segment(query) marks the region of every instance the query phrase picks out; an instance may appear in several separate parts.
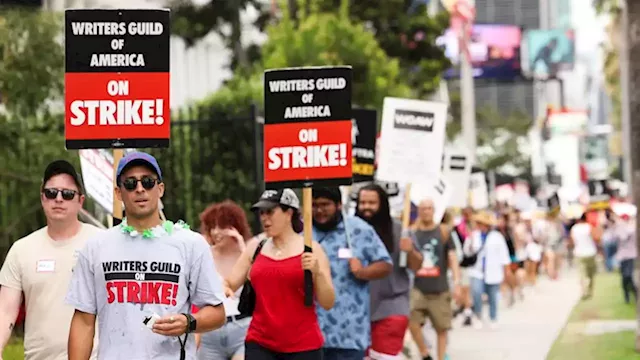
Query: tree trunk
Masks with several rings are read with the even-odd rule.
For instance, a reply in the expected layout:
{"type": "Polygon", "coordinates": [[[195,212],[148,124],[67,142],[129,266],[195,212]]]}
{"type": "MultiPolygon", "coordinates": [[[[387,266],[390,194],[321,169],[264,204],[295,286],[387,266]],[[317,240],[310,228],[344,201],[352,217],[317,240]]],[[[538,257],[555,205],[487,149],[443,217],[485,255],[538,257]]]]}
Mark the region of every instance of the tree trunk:
{"type": "Polygon", "coordinates": [[[298,4],[297,0],[288,0],[288,7],[289,15],[295,26],[297,27],[298,23],[298,14],[297,12],[298,8],[298,4]]]}
{"type": "MultiPolygon", "coordinates": [[[[622,88],[622,92],[628,91],[625,97],[628,101],[630,116],[630,133],[626,136],[630,136],[632,171],[632,189],[633,200],[636,206],[640,209],[640,0],[626,0],[626,15],[623,11],[622,18],[623,25],[622,32],[626,37],[621,56],[628,56],[629,76],[629,84],[628,89],[622,88]],[[627,54],[623,53],[625,49],[629,52],[627,54]]],[[[636,333],[636,350],[640,353],[640,300],[637,303],[637,321],[638,325],[636,333]]],[[[639,251],[640,249],[640,221],[636,221],[636,240],[639,251]]],[[[635,261],[635,280],[640,279],[640,258],[635,261]]]]}
{"type": "Polygon", "coordinates": [[[245,49],[242,44],[242,31],[241,12],[240,1],[234,0],[233,18],[231,22],[231,42],[232,50],[237,61],[238,67],[242,68],[246,68],[249,64],[247,55],[245,49]]]}

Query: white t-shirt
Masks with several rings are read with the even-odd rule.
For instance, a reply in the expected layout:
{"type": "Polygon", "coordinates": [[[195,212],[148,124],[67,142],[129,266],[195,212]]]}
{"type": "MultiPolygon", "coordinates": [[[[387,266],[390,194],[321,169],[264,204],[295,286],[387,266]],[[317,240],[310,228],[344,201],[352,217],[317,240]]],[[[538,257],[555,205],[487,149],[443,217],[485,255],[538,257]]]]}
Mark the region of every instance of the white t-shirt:
{"type": "MultiPolygon", "coordinates": [[[[468,273],[470,277],[478,279],[484,279],[485,284],[499,284],[503,282],[504,278],[504,266],[509,265],[511,261],[505,238],[498,231],[492,230],[487,236],[485,245],[479,253],[475,265],[469,268],[468,273]]],[[[467,240],[464,245],[466,254],[470,254],[474,253],[480,249],[482,245],[482,239],[479,231],[474,231],[471,235],[471,239],[467,240]]]]}
{"type": "Polygon", "coordinates": [[[591,232],[593,227],[588,223],[579,223],[574,225],[571,229],[571,236],[574,242],[574,248],[573,252],[575,257],[581,258],[595,256],[597,253],[597,248],[595,242],[592,237],[591,232]]]}
{"type": "MultiPolygon", "coordinates": [[[[68,360],[67,347],[69,331],[74,308],[64,302],[78,254],[88,239],[104,231],[94,226],[83,223],[79,232],[72,238],[61,241],[52,240],[46,226],[15,242],[10,249],[0,272],[0,285],[10,288],[23,291],[27,313],[25,320],[25,336],[24,343],[26,360],[68,360]]],[[[92,359],[96,357],[95,347],[98,343],[94,338],[94,351],[92,359]]]]}

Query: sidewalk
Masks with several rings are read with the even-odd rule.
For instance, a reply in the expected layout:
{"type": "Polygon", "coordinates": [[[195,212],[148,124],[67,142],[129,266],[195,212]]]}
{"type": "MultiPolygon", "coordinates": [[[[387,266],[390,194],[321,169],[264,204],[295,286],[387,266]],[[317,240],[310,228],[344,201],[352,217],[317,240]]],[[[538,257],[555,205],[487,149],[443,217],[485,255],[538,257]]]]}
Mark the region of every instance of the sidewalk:
{"type": "MultiPolygon", "coordinates": [[[[486,326],[481,330],[477,330],[467,327],[460,327],[458,321],[454,321],[454,328],[450,333],[448,353],[451,360],[545,360],[548,352],[563,328],[575,304],[580,300],[580,290],[578,269],[564,269],[560,279],[554,282],[542,275],[535,289],[525,289],[525,298],[523,302],[517,301],[512,308],[506,308],[506,302],[501,299],[499,314],[499,325],[497,329],[491,330],[486,326]]],[[[431,353],[436,354],[435,344],[436,336],[434,330],[430,329],[425,332],[429,343],[433,346],[431,353]]],[[[485,303],[484,310],[488,319],[488,307],[485,303]]]]}
{"type": "Polygon", "coordinates": [[[560,279],[556,281],[550,281],[543,275],[534,289],[525,290],[525,298],[523,302],[518,302],[511,308],[505,307],[505,301],[501,301],[501,307],[499,313],[499,327],[495,330],[490,330],[487,326],[481,330],[475,330],[471,328],[454,328],[450,336],[448,356],[453,360],[510,360],[514,359],[523,360],[544,360],[555,340],[563,328],[574,306],[580,298],[580,291],[578,269],[564,269],[560,279]]]}

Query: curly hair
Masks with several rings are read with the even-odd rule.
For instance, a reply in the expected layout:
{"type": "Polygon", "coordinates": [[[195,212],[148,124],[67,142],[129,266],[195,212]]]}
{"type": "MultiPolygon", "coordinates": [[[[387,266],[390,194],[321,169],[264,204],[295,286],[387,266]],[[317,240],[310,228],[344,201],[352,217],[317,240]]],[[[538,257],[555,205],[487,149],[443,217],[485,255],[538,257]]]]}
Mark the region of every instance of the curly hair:
{"type": "Polygon", "coordinates": [[[201,234],[205,235],[209,233],[211,229],[215,228],[216,226],[223,229],[233,227],[242,235],[245,240],[248,240],[253,236],[244,210],[234,202],[230,200],[226,200],[222,202],[211,204],[199,216],[201,224],[200,229],[201,234]]]}

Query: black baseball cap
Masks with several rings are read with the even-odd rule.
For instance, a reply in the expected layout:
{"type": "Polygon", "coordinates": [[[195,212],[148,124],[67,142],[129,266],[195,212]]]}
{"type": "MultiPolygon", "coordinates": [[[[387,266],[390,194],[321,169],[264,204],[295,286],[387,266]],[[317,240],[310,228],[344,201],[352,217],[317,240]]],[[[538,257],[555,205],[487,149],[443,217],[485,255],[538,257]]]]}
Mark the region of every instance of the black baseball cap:
{"type": "Polygon", "coordinates": [[[279,205],[283,205],[299,210],[300,206],[300,202],[299,199],[293,190],[289,188],[277,190],[268,190],[264,191],[259,200],[259,201],[254,204],[251,209],[254,210],[269,210],[274,208],[279,205]]]}
{"type": "Polygon", "coordinates": [[[83,191],[82,184],[79,176],[72,164],[65,160],[55,160],[48,165],[45,170],[44,173],[42,185],[42,191],[45,185],[48,180],[57,175],[66,174],[72,177],[79,191],[82,195],[83,191]]]}

